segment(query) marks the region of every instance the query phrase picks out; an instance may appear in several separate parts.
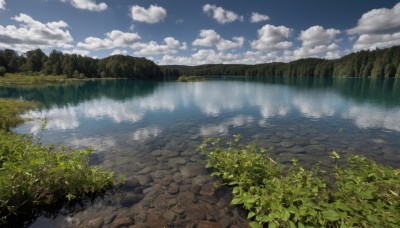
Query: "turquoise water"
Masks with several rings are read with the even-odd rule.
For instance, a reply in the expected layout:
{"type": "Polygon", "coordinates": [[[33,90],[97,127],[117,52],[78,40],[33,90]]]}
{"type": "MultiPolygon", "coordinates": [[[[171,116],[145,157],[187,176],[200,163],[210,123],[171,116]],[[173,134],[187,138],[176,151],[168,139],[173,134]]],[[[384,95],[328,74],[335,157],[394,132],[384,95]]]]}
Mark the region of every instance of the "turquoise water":
{"type": "Polygon", "coordinates": [[[184,226],[196,224],[207,220],[224,226],[231,225],[243,226],[246,222],[243,211],[230,205],[230,196],[227,190],[212,191],[213,180],[205,169],[203,157],[195,149],[204,137],[217,137],[228,138],[235,134],[241,134],[244,142],[253,142],[265,147],[273,147],[272,155],[281,163],[288,163],[294,156],[308,167],[320,161],[324,167],[330,164],[328,153],[334,150],[342,154],[353,153],[363,154],[380,163],[400,168],[400,82],[393,79],[341,79],[295,78],[243,79],[222,78],[217,80],[184,83],[168,82],[118,80],[86,81],[65,85],[34,87],[0,87],[0,96],[40,101],[42,108],[23,114],[34,120],[14,129],[19,133],[29,133],[42,138],[43,143],[62,144],[76,148],[92,145],[96,150],[90,161],[123,174],[129,179],[140,181],[137,185],[120,189],[78,210],[60,213],[53,219],[43,216],[38,218],[31,226],[36,227],[64,226],[68,227],[83,226],[96,221],[111,225],[128,217],[138,224],[146,224],[152,227],[168,225],[173,226],[184,226]],[[46,119],[46,128],[41,130],[42,121],[46,119]]]}

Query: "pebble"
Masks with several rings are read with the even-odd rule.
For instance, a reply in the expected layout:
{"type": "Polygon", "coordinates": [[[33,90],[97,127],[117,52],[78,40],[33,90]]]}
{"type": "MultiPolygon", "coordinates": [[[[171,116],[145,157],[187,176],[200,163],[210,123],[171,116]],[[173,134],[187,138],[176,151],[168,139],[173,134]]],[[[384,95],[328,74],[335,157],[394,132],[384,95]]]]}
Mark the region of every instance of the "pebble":
{"type": "Polygon", "coordinates": [[[173,194],[177,194],[179,191],[179,187],[176,183],[172,183],[172,185],[171,183],[168,189],[168,193],[173,194]]]}

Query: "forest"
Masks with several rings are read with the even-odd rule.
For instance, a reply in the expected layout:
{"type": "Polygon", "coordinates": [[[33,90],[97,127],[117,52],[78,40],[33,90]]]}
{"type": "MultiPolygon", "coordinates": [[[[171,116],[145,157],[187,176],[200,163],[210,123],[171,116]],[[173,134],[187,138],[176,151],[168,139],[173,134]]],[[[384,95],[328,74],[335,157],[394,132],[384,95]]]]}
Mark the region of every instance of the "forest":
{"type": "Polygon", "coordinates": [[[16,51],[8,49],[0,50],[0,77],[6,73],[19,73],[37,75],[35,74],[54,75],[65,75],[70,78],[111,78],[154,79],[162,77],[162,74],[159,67],[153,62],[144,58],[139,58],[130,56],[116,55],[111,56],[101,59],[96,59],[89,57],[82,56],[74,54],[64,54],[61,52],[54,50],[47,56],[41,49],[32,50],[20,55],[16,51]]]}
{"type": "Polygon", "coordinates": [[[287,63],[278,62],[253,65],[231,64],[214,64],[195,66],[182,66],[178,65],[160,66],[164,76],[171,77],[176,77],[182,75],[207,76],[257,76],[261,77],[266,76],[305,76],[328,77],[400,77],[400,46],[394,46],[394,47],[369,51],[364,50],[359,52],[349,54],[339,59],[329,60],[313,58],[301,59],[287,63]]]}
{"type": "Polygon", "coordinates": [[[327,77],[400,77],[400,46],[383,49],[378,49],[371,51],[365,50],[349,54],[339,59],[332,60],[312,58],[301,59],[286,63],[278,62],[252,65],[238,64],[213,64],[194,66],[171,65],[159,66],[153,62],[144,58],[120,55],[114,55],[101,59],[96,59],[89,57],[72,54],[67,54],[54,50],[47,56],[41,49],[32,50],[22,54],[10,49],[0,50],[0,77],[6,73],[19,73],[31,75],[36,75],[40,74],[49,75],[65,75],[69,78],[120,78],[143,79],[158,79],[164,77],[178,77],[183,75],[192,76],[255,76],[259,77],[276,76],[304,76],[327,77]]]}

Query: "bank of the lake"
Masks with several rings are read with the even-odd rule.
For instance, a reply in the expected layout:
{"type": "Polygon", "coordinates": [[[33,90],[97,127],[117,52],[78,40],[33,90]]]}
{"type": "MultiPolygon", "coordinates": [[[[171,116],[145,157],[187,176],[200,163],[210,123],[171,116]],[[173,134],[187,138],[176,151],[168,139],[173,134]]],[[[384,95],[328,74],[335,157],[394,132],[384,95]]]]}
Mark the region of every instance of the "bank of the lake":
{"type": "Polygon", "coordinates": [[[40,140],[27,135],[18,135],[8,130],[25,121],[18,115],[28,110],[37,107],[37,103],[18,100],[0,98],[0,225],[11,226],[26,226],[40,214],[51,211],[55,213],[66,205],[78,203],[88,197],[93,197],[110,187],[118,183],[111,171],[103,170],[99,167],[89,166],[88,161],[92,149],[82,150],[70,150],[63,147],[46,146],[41,144],[40,140]]]}

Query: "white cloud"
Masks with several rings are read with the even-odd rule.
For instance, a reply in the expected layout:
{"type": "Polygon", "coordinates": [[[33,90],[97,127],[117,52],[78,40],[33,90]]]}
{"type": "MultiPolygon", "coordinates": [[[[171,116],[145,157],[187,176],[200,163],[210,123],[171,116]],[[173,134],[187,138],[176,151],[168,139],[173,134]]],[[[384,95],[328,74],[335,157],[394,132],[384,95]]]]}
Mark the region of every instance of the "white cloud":
{"type": "Polygon", "coordinates": [[[106,33],[106,38],[102,39],[95,37],[89,37],[85,38],[84,42],[78,42],[77,47],[87,49],[93,50],[108,49],[127,47],[131,46],[138,42],[141,38],[137,33],[127,33],[117,30],[113,30],[113,31],[106,33]]]}
{"type": "Polygon", "coordinates": [[[60,0],[63,2],[68,2],[74,7],[80,9],[92,11],[103,11],[107,9],[107,4],[103,2],[98,4],[93,0],[60,0]]]}
{"type": "Polygon", "coordinates": [[[348,30],[348,34],[386,34],[400,31],[400,3],[397,3],[392,9],[382,8],[378,9],[374,9],[362,15],[358,22],[357,26],[353,28],[348,30]]]}
{"type": "Polygon", "coordinates": [[[319,58],[321,57],[331,59],[340,57],[340,48],[336,42],[336,36],[340,34],[340,31],[332,28],[328,29],[325,29],[321,26],[317,25],[311,27],[306,30],[301,31],[300,35],[299,35],[298,39],[302,41],[302,46],[299,48],[293,51],[293,59],[306,58],[311,57],[315,57],[319,58]]]}
{"type": "Polygon", "coordinates": [[[371,49],[388,47],[400,44],[400,3],[397,3],[392,9],[382,8],[378,9],[374,9],[362,15],[362,16],[358,21],[357,26],[346,31],[349,35],[358,34],[359,36],[354,45],[353,50],[357,51],[363,49],[371,49]]]}
{"type": "Polygon", "coordinates": [[[259,50],[271,50],[286,49],[291,47],[292,46],[292,42],[286,41],[290,36],[292,31],[291,29],[284,26],[276,26],[268,24],[259,29],[258,32],[258,40],[253,40],[251,43],[252,48],[259,50]]]}
{"type": "Polygon", "coordinates": [[[230,23],[236,21],[236,20],[243,21],[243,16],[240,16],[235,13],[232,11],[226,10],[221,7],[217,7],[216,5],[213,5],[207,4],[203,6],[203,11],[213,17],[217,22],[221,24],[230,23]]]}
{"type": "Polygon", "coordinates": [[[364,34],[360,35],[353,47],[354,50],[356,51],[364,49],[375,50],[373,49],[379,48],[390,47],[396,45],[400,45],[400,32],[396,32],[398,33],[390,34],[364,34]]]}
{"type": "Polygon", "coordinates": [[[6,4],[5,0],[0,0],[0,11],[3,10],[5,10],[5,6],[6,4]]]}
{"type": "Polygon", "coordinates": [[[164,20],[164,19],[167,15],[167,11],[162,7],[156,5],[152,5],[147,9],[143,7],[137,5],[133,5],[131,9],[131,16],[134,21],[144,22],[147,23],[152,24],[160,22],[164,20]]]}
{"type": "Polygon", "coordinates": [[[250,20],[251,23],[256,23],[264,21],[269,20],[269,16],[255,12],[253,12],[250,20]]]}
{"type": "Polygon", "coordinates": [[[49,22],[45,24],[35,20],[27,14],[22,13],[17,16],[11,18],[20,23],[18,26],[11,25],[5,26],[0,25],[0,45],[4,46],[8,46],[18,51],[22,51],[31,50],[35,48],[65,47],[70,45],[69,43],[73,41],[73,39],[68,30],[65,29],[69,26],[66,22],[62,21],[49,22]]]}
{"type": "Polygon", "coordinates": [[[90,54],[90,52],[86,50],[84,50],[73,48],[75,49],[69,50],[63,50],[63,53],[68,54],[75,54],[83,56],[89,56],[90,54]]]}
{"type": "Polygon", "coordinates": [[[116,49],[109,55],[126,55],[129,53],[125,50],[116,49]]]}
{"type": "Polygon", "coordinates": [[[302,42],[303,47],[312,47],[320,45],[329,44],[333,42],[336,38],[337,35],[340,34],[340,31],[336,29],[331,28],[326,30],[321,26],[316,25],[318,26],[313,26],[307,29],[308,30],[301,31],[299,38],[302,42]]]}
{"type": "Polygon", "coordinates": [[[244,37],[233,37],[233,41],[223,39],[220,35],[213,30],[201,30],[199,36],[202,38],[199,38],[193,41],[192,45],[197,46],[202,46],[207,47],[216,46],[219,51],[223,51],[237,48],[242,47],[242,46],[244,42],[244,37]]]}
{"type": "Polygon", "coordinates": [[[185,42],[181,43],[181,42],[172,37],[167,37],[163,40],[165,44],[158,44],[158,43],[154,41],[150,41],[149,43],[137,43],[132,46],[132,48],[138,50],[134,53],[137,55],[157,55],[162,54],[167,55],[172,54],[176,54],[178,50],[185,50],[187,49],[187,45],[185,42]]]}
{"type": "Polygon", "coordinates": [[[241,56],[242,55],[238,54],[219,52],[212,50],[201,49],[194,53],[188,57],[180,56],[164,55],[162,59],[157,62],[161,65],[176,65],[174,64],[183,65],[195,65],[210,64],[219,63],[224,64],[237,63],[241,63],[241,56]]]}
{"type": "Polygon", "coordinates": [[[160,61],[158,61],[158,64],[163,65],[195,65],[192,60],[191,57],[177,56],[168,55],[164,55],[160,61]]]}

